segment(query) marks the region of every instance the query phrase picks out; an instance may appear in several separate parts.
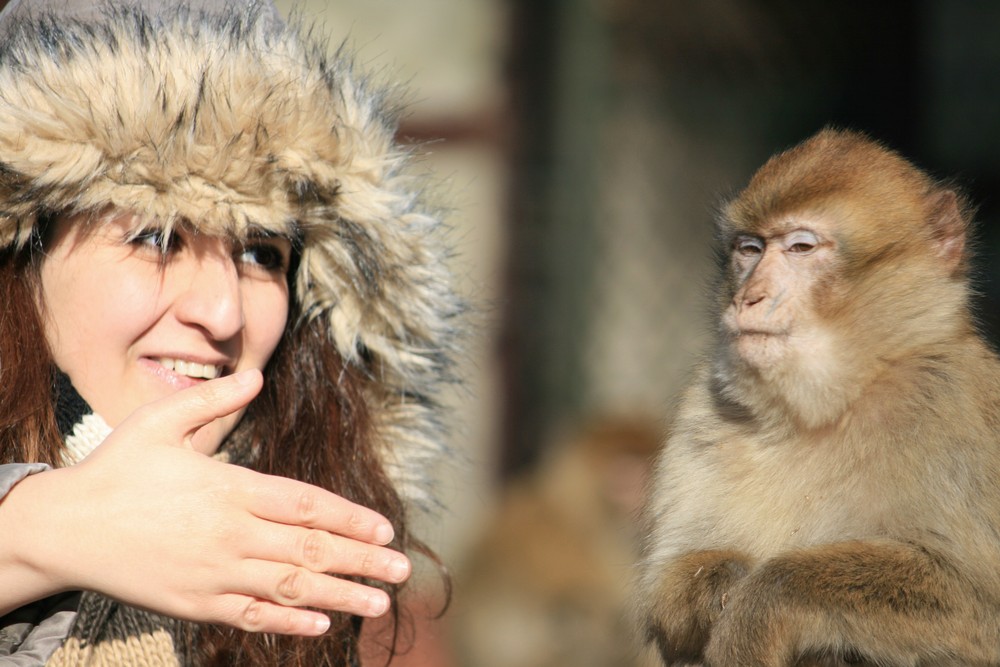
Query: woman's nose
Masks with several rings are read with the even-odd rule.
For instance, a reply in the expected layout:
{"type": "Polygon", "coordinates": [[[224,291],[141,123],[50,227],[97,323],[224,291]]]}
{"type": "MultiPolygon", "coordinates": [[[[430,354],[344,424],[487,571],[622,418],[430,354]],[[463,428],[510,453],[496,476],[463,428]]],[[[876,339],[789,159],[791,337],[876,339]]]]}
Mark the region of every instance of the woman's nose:
{"type": "Polygon", "coordinates": [[[190,263],[174,305],[177,318],[183,323],[203,329],[212,339],[220,341],[231,339],[243,330],[245,325],[239,272],[230,254],[213,253],[190,258],[190,263]]]}

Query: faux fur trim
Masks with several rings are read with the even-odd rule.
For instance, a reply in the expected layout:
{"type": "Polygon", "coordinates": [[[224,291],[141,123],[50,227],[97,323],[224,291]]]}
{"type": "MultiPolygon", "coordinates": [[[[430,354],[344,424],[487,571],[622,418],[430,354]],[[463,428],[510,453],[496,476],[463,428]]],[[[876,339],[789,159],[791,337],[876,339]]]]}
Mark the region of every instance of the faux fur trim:
{"type": "Polygon", "coordinates": [[[369,396],[391,475],[404,495],[419,502],[428,500],[426,464],[442,455],[443,441],[433,394],[447,379],[455,351],[456,317],[463,310],[445,265],[447,252],[438,215],[424,206],[421,182],[405,172],[411,155],[393,141],[398,117],[388,91],[359,73],[345,52],[328,57],[325,46],[300,29],[275,23],[271,6],[245,2],[213,15],[181,6],[153,17],[136,7],[101,6],[102,19],[94,24],[36,11],[8,17],[0,46],[0,246],[27,243],[41,213],[99,211],[113,205],[167,228],[184,219],[206,232],[242,235],[254,227],[302,235],[302,259],[294,288],[307,318],[324,318],[343,358],[370,371],[369,396]]]}

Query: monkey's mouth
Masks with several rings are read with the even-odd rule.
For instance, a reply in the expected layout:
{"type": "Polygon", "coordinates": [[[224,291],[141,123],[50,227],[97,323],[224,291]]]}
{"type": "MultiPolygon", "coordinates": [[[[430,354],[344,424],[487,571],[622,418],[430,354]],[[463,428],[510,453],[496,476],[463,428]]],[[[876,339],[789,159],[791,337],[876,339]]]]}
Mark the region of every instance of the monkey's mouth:
{"type": "Polygon", "coordinates": [[[731,343],[733,351],[747,362],[756,365],[767,365],[775,362],[787,354],[789,345],[788,331],[767,329],[741,329],[732,332],[731,343]]]}
{"type": "Polygon", "coordinates": [[[748,329],[739,329],[732,332],[732,335],[737,338],[746,337],[785,337],[788,335],[788,331],[778,330],[748,329]]]}

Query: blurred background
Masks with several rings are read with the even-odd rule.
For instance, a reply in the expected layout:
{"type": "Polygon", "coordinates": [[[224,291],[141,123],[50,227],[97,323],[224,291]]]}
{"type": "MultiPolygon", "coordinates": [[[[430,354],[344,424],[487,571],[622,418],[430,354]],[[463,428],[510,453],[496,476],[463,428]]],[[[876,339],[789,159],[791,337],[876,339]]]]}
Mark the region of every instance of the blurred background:
{"type": "Polygon", "coordinates": [[[391,663],[400,667],[607,667],[643,665],[624,623],[642,479],[676,392],[707,338],[706,299],[712,268],[712,211],[770,155],[830,124],[869,132],[937,176],[953,178],[979,206],[977,238],[978,311],[983,328],[995,341],[1000,323],[998,270],[1000,153],[1000,4],[989,0],[840,0],[315,0],[295,3],[296,13],[328,34],[334,47],[346,39],[366,65],[411,91],[400,137],[426,154],[417,167],[435,172],[459,252],[454,265],[464,291],[477,305],[465,387],[449,398],[456,424],[453,440],[461,459],[440,472],[445,511],[421,529],[454,574],[453,604],[443,619],[430,619],[439,593],[432,573],[410,602],[421,633],[409,652],[391,663]]]}

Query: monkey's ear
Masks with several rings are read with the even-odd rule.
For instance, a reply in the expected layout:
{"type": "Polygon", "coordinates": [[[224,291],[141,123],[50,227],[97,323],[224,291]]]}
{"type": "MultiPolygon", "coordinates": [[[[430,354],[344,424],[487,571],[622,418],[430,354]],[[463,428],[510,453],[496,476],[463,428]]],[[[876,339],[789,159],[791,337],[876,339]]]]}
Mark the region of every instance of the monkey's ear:
{"type": "Polygon", "coordinates": [[[964,264],[965,251],[966,223],[961,211],[958,197],[953,190],[943,190],[935,195],[929,208],[931,213],[929,221],[936,252],[952,273],[964,264]]]}

